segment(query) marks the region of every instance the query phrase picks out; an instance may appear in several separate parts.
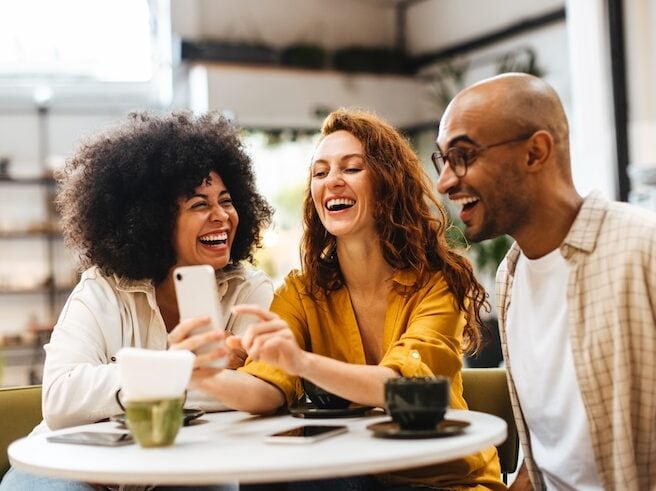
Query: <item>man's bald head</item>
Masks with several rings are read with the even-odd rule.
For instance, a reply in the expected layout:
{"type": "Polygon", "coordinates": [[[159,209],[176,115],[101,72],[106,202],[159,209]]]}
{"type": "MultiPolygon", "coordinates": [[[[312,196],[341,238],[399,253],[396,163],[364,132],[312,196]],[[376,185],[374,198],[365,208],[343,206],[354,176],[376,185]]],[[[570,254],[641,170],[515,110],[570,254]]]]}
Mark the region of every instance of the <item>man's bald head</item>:
{"type": "Polygon", "coordinates": [[[551,86],[539,78],[523,73],[506,73],[479,82],[463,90],[454,98],[445,111],[442,120],[448,125],[449,119],[466,111],[472,111],[485,119],[485,124],[504,129],[510,135],[545,130],[552,134],[554,141],[555,157],[564,172],[569,173],[569,129],[566,115],[559,97],[551,86]]]}

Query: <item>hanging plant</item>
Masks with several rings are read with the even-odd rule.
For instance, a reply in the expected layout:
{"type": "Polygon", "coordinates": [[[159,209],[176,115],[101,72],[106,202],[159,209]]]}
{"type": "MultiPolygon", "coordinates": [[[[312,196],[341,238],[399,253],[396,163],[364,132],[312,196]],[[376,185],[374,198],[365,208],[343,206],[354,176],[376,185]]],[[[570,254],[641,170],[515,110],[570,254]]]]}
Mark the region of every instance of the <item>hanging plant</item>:
{"type": "Polygon", "coordinates": [[[435,106],[438,111],[442,112],[453,98],[464,86],[465,76],[469,67],[469,62],[465,61],[447,62],[436,67],[433,71],[430,77],[435,79],[428,87],[429,95],[435,106]]]}
{"type": "Polygon", "coordinates": [[[537,56],[534,50],[530,47],[526,47],[503,55],[497,61],[497,73],[518,72],[530,74],[541,78],[544,74],[544,71],[537,65],[537,56]]]}

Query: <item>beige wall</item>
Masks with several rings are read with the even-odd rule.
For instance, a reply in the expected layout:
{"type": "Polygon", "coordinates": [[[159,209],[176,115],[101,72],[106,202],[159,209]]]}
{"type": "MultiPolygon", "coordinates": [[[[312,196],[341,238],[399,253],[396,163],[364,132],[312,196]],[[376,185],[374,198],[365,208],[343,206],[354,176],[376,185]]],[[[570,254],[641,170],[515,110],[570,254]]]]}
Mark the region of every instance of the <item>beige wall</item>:
{"type": "Polygon", "coordinates": [[[392,8],[386,7],[384,2],[347,0],[171,0],[173,30],[184,38],[195,39],[212,38],[230,41],[260,42],[279,47],[301,42],[318,43],[328,49],[353,45],[368,46],[392,46],[394,39],[394,17],[392,8]]]}
{"type": "Polygon", "coordinates": [[[542,15],[564,7],[565,1],[561,0],[427,0],[415,4],[407,11],[408,27],[407,32],[409,53],[418,54],[441,49],[498,30],[527,18],[542,15]]]}

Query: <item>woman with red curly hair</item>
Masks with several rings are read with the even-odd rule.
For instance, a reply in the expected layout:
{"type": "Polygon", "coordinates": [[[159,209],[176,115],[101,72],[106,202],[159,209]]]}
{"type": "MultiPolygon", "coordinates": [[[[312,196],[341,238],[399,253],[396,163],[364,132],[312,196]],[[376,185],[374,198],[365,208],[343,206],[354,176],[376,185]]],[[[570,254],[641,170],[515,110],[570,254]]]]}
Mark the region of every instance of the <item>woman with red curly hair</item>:
{"type": "MultiPolygon", "coordinates": [[[[306,379],[328,391],[361,405],[383,407],[385,381],[398,377],[448,376],[451,380],[451,408],[467,408],[462,395],[462,354],[476,351],[480,344],[480,310],[486,302],[485,292],[475,278],[468,261],[448,246],[445,237],[446,217],[420,161],[405,138],[378,117],[362,111],[339,110],[327,116],[310,168],[309,184],[304,199],[304,233],[302,241],[302,271],[292,271],[275,294],[270,312],[253,305],[234,306],[233,313],[259,316],[259,321],[251,325],[243,337],[227,339],[230,346],[243,346],[250,356],[245,366],[233,377],[196,370],[194,384],[239,409],[257,413],[271,413],[281,406],[294,404],[302,394],[301,379],[306,379]]],[[[291,484],[302,489],[370,489],[416,487],[447,489],[503,489],[496,450],[491,449],[445,464],[373,476],[291,484]]],[[[184,338],[193,325],[182,325],[170,334],[174,341],[184,338]]],[[[181,347],[195,348],[191,337],[181,343],[181,347]]]]}

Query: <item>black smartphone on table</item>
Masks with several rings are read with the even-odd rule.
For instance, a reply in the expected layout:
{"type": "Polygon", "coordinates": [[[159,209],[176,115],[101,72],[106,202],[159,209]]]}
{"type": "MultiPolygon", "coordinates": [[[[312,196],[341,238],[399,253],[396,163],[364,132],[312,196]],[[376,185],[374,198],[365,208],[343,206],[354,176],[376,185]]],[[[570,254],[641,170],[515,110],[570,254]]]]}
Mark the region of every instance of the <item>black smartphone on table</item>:
{"type": "Polygon", "coordinates": [[[111,446],[111,447],[127,445],[133,443],[132,436],[128,433],[81,431],[79,432],[65,433],[47,436],[46,439],[50,442],[79,444],[105,446],[111,446]]]}
{"type": "Polygon", "coordinates": [[[265,441],[269,443],[311,443],[344,433],[348,431],[347,426],[339,425],[302,425],[286,430],[274,433],[266,437],[265,441]]]}

